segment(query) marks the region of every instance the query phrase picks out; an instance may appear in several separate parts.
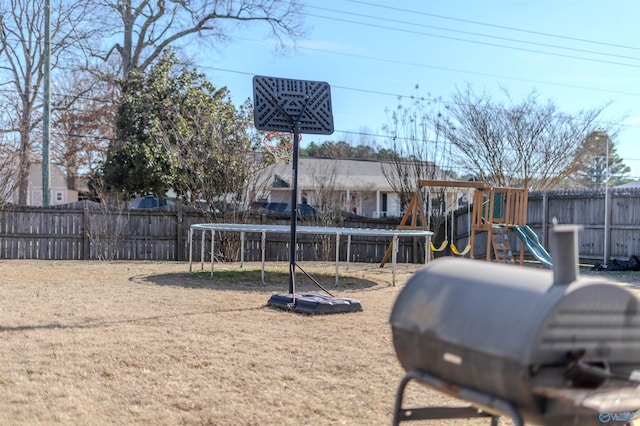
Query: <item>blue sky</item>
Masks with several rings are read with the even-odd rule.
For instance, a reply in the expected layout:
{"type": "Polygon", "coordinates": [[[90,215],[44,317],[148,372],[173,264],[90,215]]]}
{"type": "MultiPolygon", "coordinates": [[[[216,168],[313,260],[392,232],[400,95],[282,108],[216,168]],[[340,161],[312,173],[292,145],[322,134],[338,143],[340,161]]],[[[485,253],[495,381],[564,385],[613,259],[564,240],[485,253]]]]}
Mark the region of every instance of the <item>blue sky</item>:
{"type": "Polygon", "coordinates": [[[331,136],[303,135],[302,146],[314,141],[350,139],[357,142],[358,131],[380,135],[383,124],[388,123],[387,110],[397,107],[399,96],[407,97],[416,93],[416,84],[421,95],[441,96],[446,101],[454,91],[469,84],[477,93],[485,91],[502,100],[501,87],[518,100],[535,89],[543,100],[551,99],[564,111],[569,113],[609,104],[603,118],[616,119],[625,116],[623,130],[615,142],[619,154],[632,169],[632,177],[640,179],[640,58],[640,3],[636,0],[445,0],[403,0],[392,2],[377,0],[306,0],[305,18],[308,29],[307,36],[299,41],[296,48],[279,51],[266,37],[265,29],[253,26],[240,31],[215,51],[206,52],[207,60],[198,60],[201,69],[216,86],[228,86],[235,103],[252,97],[252,76],[259,75],[329,82],[331,86],[335,133],[331,136]]]}

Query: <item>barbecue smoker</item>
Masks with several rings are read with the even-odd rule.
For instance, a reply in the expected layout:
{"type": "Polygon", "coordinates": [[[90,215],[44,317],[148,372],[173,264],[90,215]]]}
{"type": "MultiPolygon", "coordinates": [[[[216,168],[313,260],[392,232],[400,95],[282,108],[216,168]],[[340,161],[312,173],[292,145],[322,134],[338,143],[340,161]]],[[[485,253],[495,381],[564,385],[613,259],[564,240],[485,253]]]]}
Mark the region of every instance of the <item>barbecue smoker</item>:
{"type": "Polygon", "coordinates": [[[390,318],[395,349],[400,363],[407,372],[398,389],[393,424],[408,420],[453,418],[490,417],[492,425],[497,425],[499,416],[509,416],[516,426],[526,423],[544,425],[586,425],[621,424],[640,413],[640,300],[622,286],[601,280],[578,277],[577,256],[577,226],[555,226],[552,235],[553,272],[465,259],[445,258],[434,261],[412,277],[397,298],[390,318]],[[432,407],[402,408],[402,400],[406,386],[412,379],[470,403],[468,407],[432,407]]]}

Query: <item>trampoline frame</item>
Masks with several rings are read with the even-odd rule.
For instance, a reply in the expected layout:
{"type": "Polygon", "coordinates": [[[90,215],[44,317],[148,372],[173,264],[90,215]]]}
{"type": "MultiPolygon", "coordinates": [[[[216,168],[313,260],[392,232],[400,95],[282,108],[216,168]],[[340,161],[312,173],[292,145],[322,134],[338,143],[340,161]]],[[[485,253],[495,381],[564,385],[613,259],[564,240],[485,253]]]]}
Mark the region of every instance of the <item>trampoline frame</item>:
{"type": "MultiPolygon", "coordinates": [[[[421,230],[395,230],[357,228],[307,226],[298,226],[296,232],[300,234],[335,235],[336,239],[336,245],[335,286],[339,282],[339,257],[340,240],[342,236],[347,236],[346,271],[349,267],[350,249],[352,236],[371,236],[390,237],[392,241],[392,285],[396,285],[396,270],[398,243],[399,238],[410,237],[420,237],[425,238],[425,257],[424,264],[428,264],[430,253],[429,249],[433,232],[421,230]]],[[[240,266],[244,267],[244,255],[245,233],[261,233],[261,282],[264,286],[266,234],[271,233],[289,234],[291,230],[288,225],[238,224],[216,223],[192,224],[189,231],[189,272],[193,272],[193,240],[195,231],[201,231],[201,270],[204,270],[205,238],[207,232],[211,232],[211,267],[210,272],[212,279],[214,274],[215,232],[236,232],[240,233],[241,248],[240,253],[240,266]]]]}

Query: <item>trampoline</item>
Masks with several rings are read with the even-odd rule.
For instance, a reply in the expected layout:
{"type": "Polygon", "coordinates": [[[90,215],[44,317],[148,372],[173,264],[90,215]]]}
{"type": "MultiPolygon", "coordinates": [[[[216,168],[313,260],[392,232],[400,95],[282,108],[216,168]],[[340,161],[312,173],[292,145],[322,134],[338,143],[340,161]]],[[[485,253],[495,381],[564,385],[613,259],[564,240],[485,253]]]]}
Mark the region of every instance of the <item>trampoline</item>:
{"type": "MultiPolygon", "coordinates": [[[[235,232],[240,233],[241,248],[240,253],[240,263],[242,268],[244,264],[245,233],[261,233],[261,283],[264,284],[266,234],[271,233],[277,233],[288,234],[292,231],[289,225],[236,224],[214,223],[192,224],[189,231],[189,272],[192,273],[193,259],[193,241],[195,232],[201,232],[201,269],[204,270],[205,254],[205,237],[207,232],[211,232],[211,278],[214,274],[215,232],[235,232]]],[[[348,271],[349,264],[351,240],[352,236],[368,236],[389,237],[392,242],[392,283],[395,287],[396,279],[396,267],[398,244],[399,238],[412,237],[420,237],[425,239],[425,248],[429,247],[433,233],[429,231],[419,230],[392,230],[361,228],[327,227],[310,226],[298,226],[295,231],[299,234],[334,235],[336,239],[335,282],[337,286],[339,277],[339,250],[341,237],[347,237],[346,267],[348,271]]],[[[429,250],[425,249],[425,264],[429,263],[429,250]]]]}

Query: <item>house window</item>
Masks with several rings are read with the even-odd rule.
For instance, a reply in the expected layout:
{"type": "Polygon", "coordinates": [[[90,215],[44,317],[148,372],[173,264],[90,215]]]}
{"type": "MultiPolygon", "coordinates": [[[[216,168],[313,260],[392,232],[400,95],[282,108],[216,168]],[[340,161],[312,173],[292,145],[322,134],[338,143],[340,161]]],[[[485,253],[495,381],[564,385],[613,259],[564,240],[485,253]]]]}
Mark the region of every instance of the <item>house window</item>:
{"type": "Polygon", "coordinates": [[[387,193],[383,193],[381,203],[382,201],[382,205],[381,217],[387,217],[388,203],[388,195],[387,193]]]}
{"type": "Polygon", "coordinates": [[[58,204],[59,203],[64,201],[63,196],[63,192],[61,191],[56,191],[55,194],[55,200],[58,204]]]}

